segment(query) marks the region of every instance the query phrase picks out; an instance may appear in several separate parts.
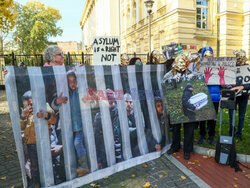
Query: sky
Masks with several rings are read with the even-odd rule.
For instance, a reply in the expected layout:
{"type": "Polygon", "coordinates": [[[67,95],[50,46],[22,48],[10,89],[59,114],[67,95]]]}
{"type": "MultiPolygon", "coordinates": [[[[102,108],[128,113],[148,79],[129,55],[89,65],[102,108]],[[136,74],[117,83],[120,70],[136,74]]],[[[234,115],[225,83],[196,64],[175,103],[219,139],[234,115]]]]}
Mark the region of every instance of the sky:
{"type": "MultiPolygon", "coordinates": [[[[65,41],[63,42],[70,41],[75,41],[79,42],[82,40],[81,37],[81,33],[80,20],[82,15],[85,2],[85,0],[41,0],[42,4],[48,5],[55,8],[59,10],[62,17],[60,21],[58,21],[57,26],[63,29],[63,31],[62,36],[59,36],[51,38],[51,41],[57,42],[60,41],[65,41]]],[[[25,4],[32,0],[15,0],[15,1],[24,5],[25,4]]]]}

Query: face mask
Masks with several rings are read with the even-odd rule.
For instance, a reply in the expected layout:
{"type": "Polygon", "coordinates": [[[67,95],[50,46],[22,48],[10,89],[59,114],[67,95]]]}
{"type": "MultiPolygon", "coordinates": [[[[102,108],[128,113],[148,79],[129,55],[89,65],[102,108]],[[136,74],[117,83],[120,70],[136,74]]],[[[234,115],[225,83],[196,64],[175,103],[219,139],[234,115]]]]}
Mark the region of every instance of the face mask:
{"type": "Polygon", "coordinates": [[[143,65],[142,62],[138,62],[140,63],[136,62],[135,65],[143,65]]]}

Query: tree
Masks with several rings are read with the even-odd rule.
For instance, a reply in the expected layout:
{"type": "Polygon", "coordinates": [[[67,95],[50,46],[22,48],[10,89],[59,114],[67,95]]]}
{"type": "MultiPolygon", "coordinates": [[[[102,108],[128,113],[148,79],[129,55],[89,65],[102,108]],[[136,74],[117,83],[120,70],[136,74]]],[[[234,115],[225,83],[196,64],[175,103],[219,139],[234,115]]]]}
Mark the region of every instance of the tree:
{"type": "Polygon", "coordinates": [[[26,5],[19,5],[18,10],[19,15],[17,19],[16,26],[16,30],[13,35],[14,39],[20,38],[22,41],[22,51],[27,54],[34,54],[41,53],[46,47],[49,43],[49,37],[54,37],[62,34],[62,29],[56,26],[57,21],[61,19],[61,16],[58,10],[52,7],[48,6],[45,7],[45,5],[38,1],[33,1],[26,3],[26,5]]]}
{"type": "Polygon", "coordinates": [[[0,0],[0,53],[3,53],[3,43],[4,39],[13,28],[14,28],[15,24],[15,20],[17,16],[17,7],[13,0],[0,0]]]}

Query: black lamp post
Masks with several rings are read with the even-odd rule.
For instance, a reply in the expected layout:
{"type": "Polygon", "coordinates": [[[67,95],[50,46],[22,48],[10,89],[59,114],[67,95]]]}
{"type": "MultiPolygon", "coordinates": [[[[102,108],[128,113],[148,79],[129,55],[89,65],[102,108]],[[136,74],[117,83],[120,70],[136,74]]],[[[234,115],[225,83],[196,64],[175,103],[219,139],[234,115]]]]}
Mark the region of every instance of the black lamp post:
{"type": "Polygon", "coordinates": [[[147,11],[149,15],[148,14],[149,24],[149,53],[151,53],[151,17],[150,19],[151,15],[152,9],[154,2],[154,0],[144,0],[145,5],[147,9],[147,11]]]}

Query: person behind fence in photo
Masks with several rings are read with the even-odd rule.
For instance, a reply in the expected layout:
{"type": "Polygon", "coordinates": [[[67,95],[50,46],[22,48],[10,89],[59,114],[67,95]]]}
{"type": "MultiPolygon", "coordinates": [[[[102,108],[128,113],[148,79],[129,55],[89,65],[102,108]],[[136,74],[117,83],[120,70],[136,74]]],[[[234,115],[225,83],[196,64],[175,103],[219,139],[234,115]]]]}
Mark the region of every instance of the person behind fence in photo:
{"type": "Polygon", "coordinates": [[[129,93],[125,93],[127,94],[124,94],[124,98],[126,106],[128,121],[129,130],[130,136],[130,141],[132,153],[133,157],[139,156],[140,154],[139,148],[138,145],[138,141],[136,125],[134,113],[133,108],[133,104],[132,97],[129,93]]]}
{"type": "MultiPolygon", "coordinates": [[[[201,121],[199,122],[200,128],[200,138],[197,143],[200,144],[202,144],[206,139],[206,125],[207,123],[208,132],[209,138],[208,136],[209,142],[209,144],[214,145],[214,138],[215,134],[216,120],[209,120],[205,121],[201,121]]],[[[216,114],[218,114],[218,110],[220,98],[220,86],[218,85],[207,85],[210,95],[211,98],[215,108],[216,114]]],[[[209,58],[213,57],[213,51],[211,47],[204,47],[202,50],[202,58],[209,58]]],[[[209,68],[204,71],[204,72],[206,84],[207,84],[208,80],[212,75],[210,72],[209,68]]]]}
{"type": "Polygon", "coordinates": [[[162,139],[160,143],[162,149],[163,146],[165,146],[166,142],[165,125],[165,122],[163,110],[163,103],[161,97],[157,96],[155,98],[155,108],[157,113],[158,119],[159,122],[162,135],[162,139]]]}
{"type": "Polygon", "coordinates": [[[196,107],[192,104],[189,101],[189,100],[193,95],[193,87],[191,83],[187,83],[185,88],[183,92],[182,99],[182,103],[183,111],[184,115],[188,117],[189,121],[194,122],[196,119],[196,113],[195,113],[198,109],[198,107],[196,107]]]}
{"type": "MultiPolygon", "coordinates": [[[[107,89],[106,92],[111,119],[112,126],[115,144],[114,147],[115,153],[116,163],[123,161],[122,150],[122,143],[120,125],[119,119],[117,106],[114,91],[110,89],[107,89]]],[[[95,117],[93,127],[94,125],[94,131],[96,144],[97,156],[97,160],[99,169],[107,167],[107,163],[106,156],[105,146],[103,142],[104,138],[103,137],[101,114],[101,112],[98,112],[95,117]]]]}
{"type": "MultiPolygon", "coordinates": [[[[29,157],[31,165],[31,186],[39,185],[40,183],[37,154],[36,141],[33,110],[32,99],[31,91],[28,91],[23,94],[22,98],[23,106],[21,109],[21,114],[20,118],[21,118],[20,122],[21,128],[24,132],[24,139],[27,146],[28,157],[29,157]]],[[[54,111],[47,104],[47,110],[46,112],[42,110],[41,110],[36,114],[37,118],[43,118],[48,121],[48,128],[50,136],[51,134],[51,125],[55,123],[56,121],[56,117],[54,111]]]]}
{"type": "MultiPolygon", "coordinates": [[[[248,92],[246,92],[241,95],[236,97],[236,108],[238,105],[238,117],[239,115],[238,121],[238,125],[237,132],[234,131],[235,134],[238,139],[242,141],[242,130],[244,125],[244,121],[247,107],[249,95],[248,92]]],[[[248,65],[247,62],[246,53],[244,50],[236,51],[235,49],[234,53],[236,56],[236,66],[243,66],[248,65]]],[[[242,84],[242,80],[237,79],[236,82],[236,86],[230,89],[236,91],[239,93],[243,90],[249,90],[250,88],[250,84],[242,84]]],[[[232,135],[232,127],[233,111],[231,108],[229,111],[230,128],[229,131],[229,135],[232,135]]]]}
{"type": "MultiPolygon", "coordinates": [[[[69,91],[69,97],[71,113],[72,128],[74,137],[73,140],[75,148],[77,155],[78,163],[78,167],[77,172],[79,177],[84,175],[88,173],[89,171],[87,160],[86,150],[84,145],[83,142],[84,141],[83,137],[82,122],[80,104],[78,89],[77,84],[77,80],[76,75],[74,71],[71,70],[67,72],[67,76],[69,91]]],[[[62,101],[58,102],[58,107],[60,107],[62,103],[62,101]]]]}

